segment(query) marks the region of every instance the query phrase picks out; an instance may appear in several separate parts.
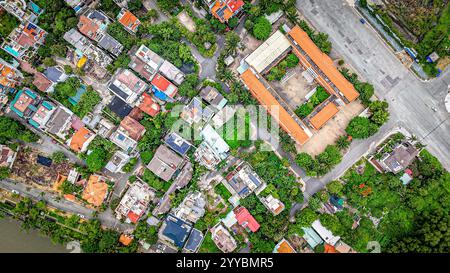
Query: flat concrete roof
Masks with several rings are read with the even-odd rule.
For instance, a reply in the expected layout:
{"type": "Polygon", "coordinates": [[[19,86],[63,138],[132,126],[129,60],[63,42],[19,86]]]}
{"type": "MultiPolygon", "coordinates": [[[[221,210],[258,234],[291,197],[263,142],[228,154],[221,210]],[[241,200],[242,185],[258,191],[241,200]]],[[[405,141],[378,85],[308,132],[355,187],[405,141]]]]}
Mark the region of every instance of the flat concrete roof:
{"type": "Polygon", "coordinates": [[[289,41],[281,31],[278,30],[273,34],[265,41],[252,53],[244,60],[251,66],[259,73],[263,71],[275,61],[279,57],[291,47],[291,45],[289,41]]]}

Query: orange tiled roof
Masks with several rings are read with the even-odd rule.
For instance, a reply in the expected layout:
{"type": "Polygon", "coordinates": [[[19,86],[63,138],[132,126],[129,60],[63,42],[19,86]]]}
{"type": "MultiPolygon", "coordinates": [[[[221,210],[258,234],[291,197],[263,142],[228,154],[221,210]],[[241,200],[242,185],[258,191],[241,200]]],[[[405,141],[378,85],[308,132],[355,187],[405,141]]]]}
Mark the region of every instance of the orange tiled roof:
{"type": "Polygon", "coordinates": [[[305,131],[301,127],[278,102],[275,97],[271,94],[250,69],[247,69],[240,77],[244,82],[251,92],[254,97],[258,100],[275,119],[283,129],[295,139],[298,143],[303,144],[308,141],[309,137],[305,131]],[[278,107],[278,116],[274,115],[272,112],[277,105],[278,107]]]}
{"type": "Polygon", "coordinates": [[[96,37],[97,29],[98,31],[99,27],[94,21],[83,15],[81,16],[80,17],[78,27],[81,33],[85,35],[91,39],[95,39],[96,37]]]}
{"type": "Polygon", "coordinates": [[[335,248],[334,246],[327,244],[325,244],[324,249],[324,253],[338,253],[338,252],[335,248]]]}
{"type": "Polygon", "coordinates": [[[334,103],[330,102],[317,113],[310,119],[310,123],[314,126],[314,128],[318,130],[319,129],[329,120],[335,115],[339,112],[339,110],[334,103]]]}
{"type": "Polygon", "coordinates": [[[146,130],[144,126],[140,124],[140,123],[129,116],[127,116],[121,121],[120,126],[128,133],[129,137],[136,141],[140,140],[144,134],[146,130]]]}
{"type": "Polygon", "coordinates": [[[79,153],[82,149],[86,141],[92,136],[92,132],[86,128],[84,126],[74,133],[74,134],[71,139],[70,144],[70,148],[75,151],[79,153]]]}
{"type": "Polygon", "coordinates": [[[278,247],[277,252],[278,253],[295,253],[294,249],[292,249],[292,247],[287,243],[288,242],[284,240],[284,241],[281,242],[278,247]]]}
{"type": "Polygon", "coordinates": [[[72,194],[65,194],[64,197],[66,200],[72,201],[76,201],[76,197],[72,194]]]}
{"type": "Polygon", "coordinates": [[[216,1],[215,5],[211,8],[211,12],[217,19],[223,23],[229,20],[234,14],[229,8],[225,8],[223,14],[223,16],[219,16],[219,15],[217,12],[221,9],[222,9],[227,5],[226,1],[216,1]]]}
{"type": "Polygon", "coordinates": [[[0,68],[1,72],[0,77],[0,84],[4,86],[10,87],[14,87],[15,85],[14,81],[12,81],[8,78],[13,78],[15,74],[15,71],[9,67],[5,65],[0,64],[0,68]]]}
{"type": "Polygon", "coordinates": [[[58,175],[55,182],[54,182],[53,186],[53,190],[58,191],[59,191],[59,188],[63,182],[67,179],[67,176],[62,175],[58,174],[58,175]]]}
{"type": "Polygon", "coordinates": [[[136,31],[137,26],[138,27],[140,23],[138,19],[134,14],[127,10],[119,20],[119,22],[127,28],[133,31],[136,31]]]}
{"type": "MultiPolygon", "coordinates": [[[[295,26],[289,33],[289,34],[300,46],[303,50],[313,61],[319,68],[346,98],[350,102],[356,99],[359,95],[352,84],[338,71],[330,57],[321,51],[314,43],[309,37],[307,33],[302,30],[299,26],[295,26]]],[[[329,84],[319,75],[318,81],[330,92],[335,93],[329,84]]],[[[307,66],[311,68],[311,65],[294,46],[294,51],[300,58],[302,63],[307,66]]]]}
{"type": "Polygon", "coordinates": [[[103,202],[108,192],[108,185],[104,182],[100,181],[99,182],[100,178],[98,175],[91,175],[89,178],[88,182],[83,192],[82,197],[85,200],[89,203],[95,206],[100,206],[103,202]]]}
{"type": "Polygon", "coordinates": [[[123,244],[125,246],[126,246],[130,245],[133,240],[133,238],[124,234],[121,234],[119,240],[119,242],[123,244]]]}

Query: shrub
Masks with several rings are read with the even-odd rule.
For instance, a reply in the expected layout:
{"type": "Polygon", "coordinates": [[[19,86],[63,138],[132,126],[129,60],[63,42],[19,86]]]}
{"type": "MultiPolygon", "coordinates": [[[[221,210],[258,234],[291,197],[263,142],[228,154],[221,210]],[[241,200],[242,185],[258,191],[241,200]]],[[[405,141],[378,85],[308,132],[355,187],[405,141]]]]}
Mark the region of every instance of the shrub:
{"type": "Polygon", "coordinates": [[[286,58],[287,63],[287,67],[292,68],[297,66],[299,62],[299,58],[294,54],[290,53],[292,54],[289,54],[286,58]]]}
{"type": "Polygon", "coordinates": [[[264,17],[258,17],[255,21],[255,23],[253,27],[253,35],[256,39],[261,40],[265,40],[269,37],[272,30],[272,27],[269,21],[264,17]]]}
{"type": "Polygon", "coordinates": [[[378,130],[378,126],[370,121],[368,118],[364,117],[354,117],[350,122],[346,129],[347,133],[354,138],[358,139],[362,139],[367,138],[375,134],[378,130]]]}

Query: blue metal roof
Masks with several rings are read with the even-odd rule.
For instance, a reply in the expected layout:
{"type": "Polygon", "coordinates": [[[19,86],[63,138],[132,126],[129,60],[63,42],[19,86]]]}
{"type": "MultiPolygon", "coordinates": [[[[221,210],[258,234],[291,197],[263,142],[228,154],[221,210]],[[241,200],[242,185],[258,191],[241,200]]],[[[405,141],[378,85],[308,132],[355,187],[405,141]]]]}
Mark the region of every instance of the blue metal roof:
{"type": "Polygon", "coordinates": [[[174,245],[182,249],[191,231],[192,227],[191,225],[176,217],[170,214],[166,218],[165,222],[166,226],[162,233],[165,236],[173,241],[174,245]]]}
{"type": "Polygon", "coordinates": [[[196,252],[200,245],[203,239],[203,235],[199,230],[195,229],[193,229],[188,239],[184,248],[192,252],[196,252]]]}
{"type": "Polygon", "coordinates": [[[166,144],[176,152],[183,156],[187,153],[191,146],[191,144],[176,133],[169,133],[171,134],[167,135],[165,140],[166,144]]]}

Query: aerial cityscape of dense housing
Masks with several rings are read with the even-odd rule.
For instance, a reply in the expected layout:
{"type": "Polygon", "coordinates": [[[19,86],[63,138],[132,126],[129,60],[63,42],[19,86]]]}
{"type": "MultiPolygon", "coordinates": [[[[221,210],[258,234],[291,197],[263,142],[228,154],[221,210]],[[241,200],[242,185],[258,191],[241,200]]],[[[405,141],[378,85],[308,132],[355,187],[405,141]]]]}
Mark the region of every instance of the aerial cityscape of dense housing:
{"type": "MultiPolygon", "coordinates": [[[[4,219],[16,219],[25,229],[38,230],[59,245],[76,244],[82,253],[365,253],[379,251],[386,253],[449,253],[450,167],[450,3],[446,1],[412,1],[405,11],[394,6],[397,1],[219,0],[0,0],[0,228],[11,223],[4,219]],[[426,17],[422,9],[433,9],[435,17],[426,17]],[[249,109],[261,109],[256,119],[252,117],[249,109]]],[[[27,252],[8,247],[0,242],[0,252],[27,252]]],[[[38,245],[32,252],[41,252],[38,245]]]]}

